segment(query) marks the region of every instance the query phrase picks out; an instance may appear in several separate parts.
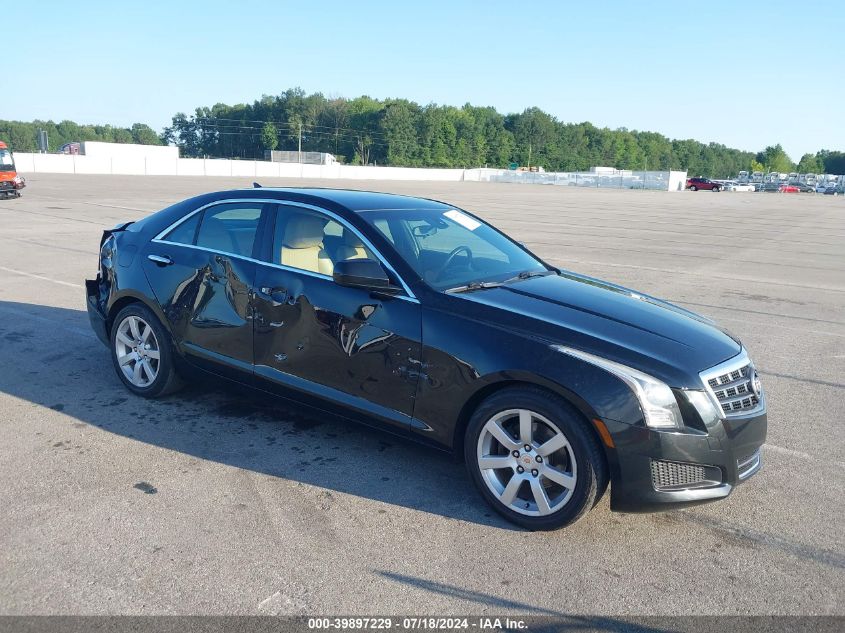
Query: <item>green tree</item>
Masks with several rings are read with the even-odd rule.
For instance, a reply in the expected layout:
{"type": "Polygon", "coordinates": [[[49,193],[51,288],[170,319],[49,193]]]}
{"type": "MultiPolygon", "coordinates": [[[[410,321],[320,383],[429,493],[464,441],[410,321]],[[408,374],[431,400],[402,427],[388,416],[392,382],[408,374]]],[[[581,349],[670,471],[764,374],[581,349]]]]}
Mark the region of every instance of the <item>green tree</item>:
{"type": "Polygon", "coordinates": [[[147,145],[161,145],[161,139],[152,128],[145,124],[141,123],[134,123],[131,128],[130,131],[133,143],[147,145]]]}
{"type": "Polygon", "coordinates": [[[261,134],[261,143],[265,150],[275,150],[278,146],[279,141],[278,136],[278,131],[276,127],[273,123],[268,121],[263,126],[261,134]]]}
{"type": "Polygon", "coordinates": [[[815,154],[806,153],[802,156],[796,169],[800,173],[815,173],[817,174],[822,172],[824,168],[821,162],[815,154]]]}
{"type": "Polygon", "coordinates": [[[419,150],[417,127],[418,108],[414,108],[410,101],[398,100],[389,103],[386,107],[382,127],[384,131],[387,145],[387,161],[392,165],[402,165],[411,166],[416,164],[419,150]]]}
{"type": "Polygon", "coordinates": [[[845,152],[825,150],[820,150],[817,155],[817,156],[823,167],[823,173],[832,174],[845,174],[845,152]]]}
{"type": "Polygon", "coordinates": [[[555,161],[548,160],[555,154],[556,128],[556,121],[549,115],[538,108],[534,107],[526,109],[522,114],[510,116],[511,127],[517,146],[519,162],[525,166],[536,165],[554,168],[555,161]]]}
{"type": "Polygon", "coordinates": [[[784,150],[780,144],[766,147],[762,152],[757,155],[757,160],[765,165],[766,169],[771,172],[787,173],[793,171],[794,164],[784,150]]]}

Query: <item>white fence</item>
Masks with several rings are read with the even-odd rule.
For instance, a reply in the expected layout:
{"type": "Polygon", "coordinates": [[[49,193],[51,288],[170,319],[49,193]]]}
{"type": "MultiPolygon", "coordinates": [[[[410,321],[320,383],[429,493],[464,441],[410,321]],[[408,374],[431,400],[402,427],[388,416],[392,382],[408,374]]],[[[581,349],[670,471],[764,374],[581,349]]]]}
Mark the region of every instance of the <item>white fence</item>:
{"type": "Polygon", "coordinates": [[[242,160],[139,157],[103,157],[78,155],[15,153],[14,157],[18,172],[25,173],[108,174],[135,175],[211,176],[222,176],[256,178],[314,178],[337,179],[462,181],[466,170],[460,169],[433,169],[339,165],[319,165],[242,160]]]}
{"type": "Polygon", "coordinates": [[[333,165],[318,165],[240,160],[175,158],[152,156],[102,156],[14,153],[17,171],[24,173],[106,174],[173,176],[224,176],[256,179],[267,178],[301,178],[324,179],[499,182],[639,189],[683,190],[687,172],[626,172],[623,176],[588,173],[538,173],[491,169],[447,169],[333,165]]]}

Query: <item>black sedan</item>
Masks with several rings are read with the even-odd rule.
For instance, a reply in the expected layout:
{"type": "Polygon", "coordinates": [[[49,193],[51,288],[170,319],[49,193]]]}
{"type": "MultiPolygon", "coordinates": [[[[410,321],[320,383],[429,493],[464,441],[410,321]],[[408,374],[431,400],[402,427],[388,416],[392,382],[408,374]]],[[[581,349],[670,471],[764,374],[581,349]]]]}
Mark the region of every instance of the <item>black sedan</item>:
{"type": "Polygon", "coordinates": [[[755,368],[740,342],[705,318],[665,302],[604,281],[557,269],[479,218],[445,203],[403,196],[344,190],[258,188],[205,194],[103,233],[98,276],[86,282],[88,311],[93,328],[110,350],[115,370],[130,392],[152,398],[175,391],[186,377],[210,373],[284,398],[300,407],[377,427],[461,455],[482,496],[503,516],[529,529],[552,529],[574,522],[596,504],[611,483],[611,509],[625,511],[652,511],[722,499],[760,468],[760,450],[766,435],[765,399],[755,368]]]}

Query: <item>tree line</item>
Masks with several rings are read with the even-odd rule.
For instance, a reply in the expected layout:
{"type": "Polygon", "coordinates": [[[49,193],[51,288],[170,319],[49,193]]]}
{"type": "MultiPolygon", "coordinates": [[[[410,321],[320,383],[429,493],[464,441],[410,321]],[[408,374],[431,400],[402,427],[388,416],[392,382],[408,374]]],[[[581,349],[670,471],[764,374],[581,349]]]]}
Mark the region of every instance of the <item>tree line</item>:
{"type": "Polygon", "coordinates": [[[201,106],[190,115],[178,112],[159,137],[148,125],[137,123],[130,128],[36,121],[29,123],[0,121],[0,139],[7,140],[16,151],[36,151],[36,134],[40,128],[48,131],[51,152],[66,142],[91,140],[177,145],[184,157],[263,159],[265,150],[283,149],[333,153],[341,162],[418,167],[474,167],[541,166],[548,171],[583,171],[598,165],[635,170],[685,170],[694,175],[724,178],[735,176],[740,170],[792,172],[845,173],[845,153],[826,150],[802,156],[797,166],[779,144],[755,153],[690,139],[670,139],[660,133],[631,130],[600,128],[588,123],[565,123],[534,106],[520,113],[502,114],[490,107],[419,104],[405,99],[335,98],[294,88],[249,104],[201,106]]]}
{"type": "Polygon", "coordinates": [[[14,152],[38,152],[38,131],[45,130],[48,135],[48,152],[56,152],[65,143],[88,141],[98,141],[120,143],[132,143],[152,145],[164,145],[162,137],[146,124],[136,123],[128,128],[115,127],[110,125],[81,125],[71,121],[54,122],[37,120],[30,122],[0,120],[0,139],[8,144],[14,152]]]}

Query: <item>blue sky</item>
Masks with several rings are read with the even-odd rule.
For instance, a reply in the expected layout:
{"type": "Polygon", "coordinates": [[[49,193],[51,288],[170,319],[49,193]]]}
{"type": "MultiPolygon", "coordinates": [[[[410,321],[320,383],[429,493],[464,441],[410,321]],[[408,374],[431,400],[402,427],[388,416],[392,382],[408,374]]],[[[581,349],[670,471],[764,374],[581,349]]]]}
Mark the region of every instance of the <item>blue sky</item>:
{"type": "Polygon", "coordinates": [[[199,105],[246,102],[296,86],[334,96],[404,97],[423,103],[491,105],[506,113],[537,105],[563,121],[589,121],[601,126],[657,131],[673,138],[694,138],[754,151],[780,141],[793,159],[822,148],[845,150],[845,5],[836,1],[775,2],[649,2],[644,0],[588,2],[471,2],[428,0],[421,2],[252,1],[42,2],[33,0],[15,7],[15,23],[1,32],[8,55],[5,70],[15,78],[0,88],[0,119],[47,119],[127,125],[140,120],[160,130],[178,110],[190,113],[199,105]]]}

